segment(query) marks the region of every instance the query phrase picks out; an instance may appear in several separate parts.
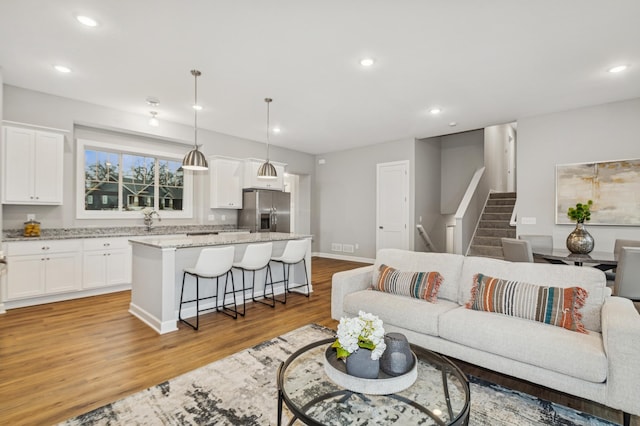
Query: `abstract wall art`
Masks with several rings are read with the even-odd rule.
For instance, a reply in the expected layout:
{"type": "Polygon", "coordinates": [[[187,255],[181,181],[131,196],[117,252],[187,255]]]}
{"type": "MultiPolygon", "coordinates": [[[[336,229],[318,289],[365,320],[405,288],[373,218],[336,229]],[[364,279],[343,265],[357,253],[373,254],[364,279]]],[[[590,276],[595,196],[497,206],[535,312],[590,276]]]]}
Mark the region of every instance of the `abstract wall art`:
{"type": "Polygon", "coordinates": [[[583,203],[591,199],[594,203],[591,209],[591,218],[588,225],[621,225],[640,226],[640,158],[631,160],[609,161],[587,163],[556,165],[556,224],[569,224],[573,223],[567,216],[567,209],[579,202],[583,203]]]}

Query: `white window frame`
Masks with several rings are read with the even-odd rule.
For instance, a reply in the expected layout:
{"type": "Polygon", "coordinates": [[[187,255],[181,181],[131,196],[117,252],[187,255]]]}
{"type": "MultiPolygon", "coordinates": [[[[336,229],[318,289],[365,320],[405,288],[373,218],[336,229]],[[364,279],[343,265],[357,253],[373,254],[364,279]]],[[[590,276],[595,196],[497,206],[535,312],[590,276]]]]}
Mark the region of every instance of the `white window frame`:
{"type": "MultiPolygon", "coordinates": [[[[154,148],[153,150],[143,147],[137,147],[129,149],[120,145],[83,139],[77,139],[76,152],[76,218],[81,219],[139,219],[144,215],[139,211],[118,211],[96,210],[85,210],[85,149],[110,151],[115,153],[146,156],[158,159],[166,159],[174,161],[182,161],[182,156],[168,152],[161,152],[154,148]]],[[[182,211],[161,210],[161,218],[174,219],[193,219],[193,171],[184,170],[183,179],[183,207],[182,211]]],[[[159,175],[155,173],[156,182],[153,186],[157,186],[159,175]]],[[[155,197],[157,203],[161,202],[160,197],[155,197]]]]}

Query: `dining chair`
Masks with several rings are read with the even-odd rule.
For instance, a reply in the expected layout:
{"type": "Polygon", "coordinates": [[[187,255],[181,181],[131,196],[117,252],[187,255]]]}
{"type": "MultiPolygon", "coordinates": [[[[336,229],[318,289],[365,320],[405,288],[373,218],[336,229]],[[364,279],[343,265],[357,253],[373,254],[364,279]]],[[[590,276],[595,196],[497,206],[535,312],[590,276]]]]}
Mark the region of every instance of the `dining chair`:
{"type": "Polygon", "coordinates": [[[640,247],[621,247],[615,279],[614,292],[615,296],[624,297],[636,301],[640,301],[640,280],[637,278],[640,277],[640,247]]]}
{"type": "MultiPolygon", "coordinates": [[[[621,249],[624,247],[640,247],[640,240],[616,239],[614,245],[614,254],[618,259],[621,254],[621,249]]],[[[607,281],[614,282],[615,280],[617,268],[610,265],[598,265],[597,268],[605,271],[607,281]]]]}
{"type": "Polygon", "coordinates": [[[530,241],[512,238],[501,238],[504,258],[505,260],[515,262],[533,262],[533,256],[530,241]]]}

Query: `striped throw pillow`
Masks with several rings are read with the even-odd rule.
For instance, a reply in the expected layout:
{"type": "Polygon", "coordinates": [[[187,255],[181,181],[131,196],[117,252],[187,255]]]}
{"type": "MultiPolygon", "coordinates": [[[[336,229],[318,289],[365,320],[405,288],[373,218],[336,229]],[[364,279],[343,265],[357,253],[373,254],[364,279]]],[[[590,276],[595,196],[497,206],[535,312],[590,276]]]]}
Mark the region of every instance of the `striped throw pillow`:
{"type": "Polygon", "coordinates": [[[423,299],[433,303],[437,302],[437,293],[444,277],[439,272],[402,272],[386,265],[382,264],[379,268],[379,274],[377,282],[372,288],[376,290],[401,295],[409,296],[420,299],[423,299]]]}
{"type": "Polygon", "coordinates": [[[561,288],[557,287],[547,287],[515,281],[491,277],[479,273],[474,276],[474,284],[471,291],[471,299],[467,302],[466,307],[474,310],[492,312],[523,318],[557,326],[583,333],[587,333],[582,322],[582,315],[579,309],[583,307],[589,292],[580,287],[561,288]]]}

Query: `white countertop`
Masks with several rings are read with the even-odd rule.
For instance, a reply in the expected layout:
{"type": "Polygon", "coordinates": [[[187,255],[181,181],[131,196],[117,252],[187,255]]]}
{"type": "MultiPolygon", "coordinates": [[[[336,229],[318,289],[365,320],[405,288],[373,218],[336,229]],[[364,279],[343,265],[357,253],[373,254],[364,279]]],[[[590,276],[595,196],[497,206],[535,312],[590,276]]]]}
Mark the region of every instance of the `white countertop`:
{"type": "Polygon", "coordinates": [[[164,235],[131,238],[129,241],[134,244],[139,244],[162,249],[173,248],[178,249],[185,248],[237,244],[259,243],[264,242],[292,240],[311,238],[310,235],[288,233],[266,232],[258,232],[260,233],[240,234],[227,234],[223,233],[216,235],[195,235],[191,236],[181,235],[164,235]]]}

